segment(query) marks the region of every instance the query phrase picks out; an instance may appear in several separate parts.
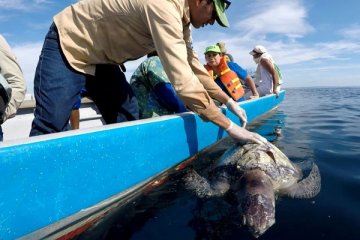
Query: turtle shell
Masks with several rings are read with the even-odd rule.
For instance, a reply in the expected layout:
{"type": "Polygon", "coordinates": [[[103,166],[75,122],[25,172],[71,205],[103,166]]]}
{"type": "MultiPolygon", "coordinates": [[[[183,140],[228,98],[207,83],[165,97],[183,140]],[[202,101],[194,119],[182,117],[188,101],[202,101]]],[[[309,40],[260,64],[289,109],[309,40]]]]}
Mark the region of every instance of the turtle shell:
{"type": "Polygon", "coordinates": [[[298,181],[302,176],[301,172],[298,167],[291,162],[286,155],[282,153],[279,149],[270,143],[265,144],[248,144],[241,146],[234,146],[227,151],[223,156],[222,162],[225,164],[232,164],[236,165],[238,170],[243,172],[255,169],[259,169],[265,172],[271,179],[273,183],[274,189],[285,188],[292,185],[298,181]]]}

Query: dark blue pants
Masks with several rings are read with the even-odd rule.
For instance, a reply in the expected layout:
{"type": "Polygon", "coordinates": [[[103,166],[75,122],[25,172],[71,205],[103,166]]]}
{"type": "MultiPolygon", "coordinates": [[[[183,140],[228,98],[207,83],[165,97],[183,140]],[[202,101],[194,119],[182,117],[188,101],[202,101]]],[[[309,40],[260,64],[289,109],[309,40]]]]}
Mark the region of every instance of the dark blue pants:
{"type": "Polygon", "coordinates": [[[46,36],[43,47],[36,70],[34,82],[34,92],[36,103],[36,107],[30,136],[39,135],[69,130],[69,119],[73,106],[77,99],[82,89],[85,87],[90,98],[94,101],[107,124],[139,119],[139,115],[138,104],[134,94],[123,73],[117,65],[97,65],[95,76],[92,76],[77,72],[70,66],[61,50],[56,26],[53,24],[46,36]]]}

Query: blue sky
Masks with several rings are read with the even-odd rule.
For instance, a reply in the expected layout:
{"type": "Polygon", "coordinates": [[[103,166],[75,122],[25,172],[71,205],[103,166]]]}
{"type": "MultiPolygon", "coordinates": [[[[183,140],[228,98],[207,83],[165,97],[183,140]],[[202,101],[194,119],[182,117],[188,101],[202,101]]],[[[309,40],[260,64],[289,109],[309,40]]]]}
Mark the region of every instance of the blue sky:
{"type": "MultiPolygon", "coordinates": [[[[230,28],[222,28],[216,24],[199,29],[193,29],[194,48],[199,53],[200,59],[204,62],[203,53],[204,48],[219,41],[225,41],[229,53],[233,55],[237,63],[246,69],[252,69],[256,67],[251,57],[248,53],[255,45],[260,44],[266,47],[282,70],[284,81],[284,87],[344,86],[360,86],[360,21],[358,17],[360,6],[360,1],[356,0],[339,1],[311,0],[274,0],[270,1],[258,0],[233,0],[232,4],[227,13],[231,26],[230,28]]],[[[32,93],[34,72],[45,34],[52,21],[53,16],[67,6],[78,1],[62,0],[0,0],[0,33],[4,35],[18,58],[28,84],[28,92],[32,93]]],[[[128,79],[140,60],[126,63],[128,79]]]]}

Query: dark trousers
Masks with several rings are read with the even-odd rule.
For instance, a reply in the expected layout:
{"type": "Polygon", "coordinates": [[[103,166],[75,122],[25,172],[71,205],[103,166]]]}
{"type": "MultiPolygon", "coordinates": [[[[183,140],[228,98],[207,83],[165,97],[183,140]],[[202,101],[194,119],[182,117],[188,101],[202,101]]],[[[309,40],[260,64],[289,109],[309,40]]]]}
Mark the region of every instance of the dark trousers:
{"type": "Polygon", "coordinates": [[[36,106],[30,136],[40,135],[50,133],[65,131],[69,129],[69,120],[72,109],[82,89],[85,87],[89,96],[94,101],[107,124],[138,119],[139,115],[138,104],[134,94],[123,73],[117,65],[97,65],[95,76],[92,76],[77,72],[70,66],[61,50],[56,26],[53,24],[46,36],[43,47],[36,70],[34,82],[34,93],[36,102],[36,106]]]}
{"type": "Polygon", "coordinates": [[[109,124],[139,119],[139,109],[137,100],[129,84],[126,80],[125,76],[118,66],[112,65],[97,65],[95,77],[91,76],[88,76],[86,82],[85,87],[87,94],[96,104],[106,123],[109,124]]]}

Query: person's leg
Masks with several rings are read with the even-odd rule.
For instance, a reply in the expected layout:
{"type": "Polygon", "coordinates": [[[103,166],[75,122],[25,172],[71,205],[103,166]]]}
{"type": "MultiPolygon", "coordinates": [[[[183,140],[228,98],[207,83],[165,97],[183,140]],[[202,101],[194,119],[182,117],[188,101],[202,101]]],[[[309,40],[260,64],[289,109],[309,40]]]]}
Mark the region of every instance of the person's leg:
{"type": "Polygon", "coordinates": [[[73,106],[70,116],[70,123],[71,129],[79,129],[80,115],[80,111],[79,109],[81,105],[81,99],[82,89],[78,96],[77,100],[73,106]]]}
{"type": "Polygon", "coordinates": [[[86,90],[97,106],[104,119],[107,124],[129,121],[139,119],[139,110],[137,100],[128,82],[127,82],[124,74],[117,65],[97,65],[95,77],[88,77],[85,86],[86,90]]]}
{"type": "Polygon", "coordinates": [[[71,127],[73,130],[78,129],[79,129],[80,116],[80,112],[79,109],[73,109],[71,112],[70,119],[70,123],[71,127]]]}
{"type": "Polygon", "coordinates": [[[34,93],[36,102],[36,106],[30,136],[40,135],[68,130],[69,126],[68,122],[72,108],[82,87],[85,85],[85,75],[77,72],[72,69],[65,58],[60,48],[56,26],[53,23],[45,39],[43,47],[36,70],[34,82],[34,93]]]}

